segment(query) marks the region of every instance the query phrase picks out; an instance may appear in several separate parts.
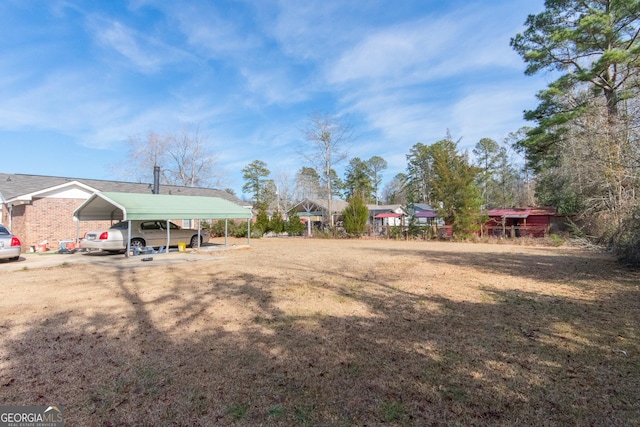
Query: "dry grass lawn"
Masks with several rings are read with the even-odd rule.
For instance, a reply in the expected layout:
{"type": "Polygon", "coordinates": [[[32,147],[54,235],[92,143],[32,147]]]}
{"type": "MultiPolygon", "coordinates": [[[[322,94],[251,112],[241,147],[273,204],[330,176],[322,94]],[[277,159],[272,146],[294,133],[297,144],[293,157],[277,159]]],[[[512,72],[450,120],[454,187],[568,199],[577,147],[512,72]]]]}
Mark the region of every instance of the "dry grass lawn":
{"type": "Polygon", "coordinates": [[[640,273],[622,268],[607,254],[573,248],[531,247],[491,244],[352,240],[262,239],[251,241],[251,248],[220,251],[200,255],[198,260],[171,265],[157,262],[108,266],[72,265],[3,273],[0,288],[0,405],[63,405],[68,426],[376,426],[380,425],[419,426],[557,426],[640,426],[640,273]]]}

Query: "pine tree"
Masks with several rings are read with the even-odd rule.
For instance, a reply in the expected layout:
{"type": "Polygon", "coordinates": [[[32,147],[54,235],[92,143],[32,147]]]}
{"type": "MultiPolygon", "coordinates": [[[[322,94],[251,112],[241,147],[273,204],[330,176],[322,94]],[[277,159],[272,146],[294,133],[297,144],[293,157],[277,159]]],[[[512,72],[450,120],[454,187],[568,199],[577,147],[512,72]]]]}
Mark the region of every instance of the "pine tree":
{"type": "Polygon", "coordinates": [[[444,139],[430,146],[433,163],[433,176],[430,182],[432,188],[433,200],[447,223],[452,224],[454,234],[460,237],[469,237],[477,228],[481,210],[482,201],[478,190],[475,184],[476,177],[479,172],[478,168],[470,165],[466,157],[457,153],[457,144],[449,139],[444,139]]]}
{"type": "Polygon", "coordinates": [[[348,199],[348,204],[342,213],[343,217],[345,233],[352,237],[359,237],[363,235],[366,230],[366,225],[368,218],[368,208],[363,197],[356,194],[348,199]]]}

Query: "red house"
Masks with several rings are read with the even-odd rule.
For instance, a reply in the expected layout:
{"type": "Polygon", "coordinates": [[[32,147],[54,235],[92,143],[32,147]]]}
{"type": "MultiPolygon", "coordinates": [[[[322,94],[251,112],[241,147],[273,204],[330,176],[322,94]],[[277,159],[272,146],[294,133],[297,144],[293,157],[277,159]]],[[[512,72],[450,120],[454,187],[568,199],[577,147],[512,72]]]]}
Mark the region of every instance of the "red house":
{"type": "Polygon", "coordinates": [[[489,220],[482,228],[486,235],[508,237],[522,237],[526,236],[539,237],[544,237],[550,234],[557,225],[557,208],[553,207],[529,207],[525,208],[505,208],[493,209],[488,212],[489,220]]]}

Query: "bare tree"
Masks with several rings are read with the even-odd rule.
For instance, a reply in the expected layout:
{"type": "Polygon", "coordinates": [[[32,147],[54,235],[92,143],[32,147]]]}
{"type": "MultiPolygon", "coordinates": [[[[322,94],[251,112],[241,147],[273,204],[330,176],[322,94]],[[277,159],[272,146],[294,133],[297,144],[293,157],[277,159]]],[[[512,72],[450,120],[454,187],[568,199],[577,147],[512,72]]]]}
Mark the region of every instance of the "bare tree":
{"type": "Polygon", "coordinates": [[[122,169],[119,173],[123,178],[137,182],[153,182],[153,169],[155,165],[164,165],[167,148],[167,140],[155,132],[149,131],[145,139],[140,135],[132,136],[128,138],[129,151],[128,158],[124,165],[117,165],[118,169],[122,169]]]}
{"type": "Polygon", "coordinates": [[[380,185],[382,181],[382,172],[387,169],[388,163],[382,157],[378,156],[372,156],[367,162],[370,174],[371,181],[374,188],[375,198],[376,204],[379,204],[379,198],[380,185]]]}
{"type": "Polygon", "coordinates": [[[295,197],[295,181],[289,172],[281,171],[276,174],[275,184],[277,191],[277,197],[278,209],[282,209],[282,212],[288,213],[296,202],[295,197]]]}
{"type": "Polygon", "coordinates": [[[304,134],[306,139],[309,144],[309,150],[301,153],[304,159],[309,161],[320,177],[327,191],[327,205],[330,227],[334,226],[332,211],[332,200],[333,196],[332,183],[332,172],[335,166],[348,157],[347,147],[353,140],[353,129],[352,125],[341,118],[319,113],[313,113],[309,118],[307,126],[304,130],[304,134]]]}
{"type": "Polygon", "coordinates": [[[202,135],[198,125],[193,129],[183,128],[179,133],[168,133],[162,136],[150,130],[146,138],[138,136],[130,137],[128,141],[130,147],[128,159],[128,167],[123,175],[138,182],[151,181],[154,166],[159,166],[161,170],[161,181],[166,184],[193,187],[197,186],[208,187],[220,185],[222,178],[216,167],[216,159],[209,149],[208,137],[202,135]]]}
{"type": "Polygon", "coordinates": [[[207,149],[208,143],[208,139],[200,133],[199,126],[196,126],[193,130],[183,129],[177,134],[170,134],[167,136],[168,142],[168,147],[167,154],[169,158],[169,162],[164,169],[166,178],[173,184],[192,187],[197,186],[207,186],[219,182],[219,177],[214,170],[215,158],[207,149]]]}
{"type": "Polygon", "coordinates": [[[408,202],[406,187],[407,177],[404,173],[400,173],[395,176],[385,186],[382,193],[382,197],[383,203],[388,204],[399,204],[406,205],[408,202]]]}

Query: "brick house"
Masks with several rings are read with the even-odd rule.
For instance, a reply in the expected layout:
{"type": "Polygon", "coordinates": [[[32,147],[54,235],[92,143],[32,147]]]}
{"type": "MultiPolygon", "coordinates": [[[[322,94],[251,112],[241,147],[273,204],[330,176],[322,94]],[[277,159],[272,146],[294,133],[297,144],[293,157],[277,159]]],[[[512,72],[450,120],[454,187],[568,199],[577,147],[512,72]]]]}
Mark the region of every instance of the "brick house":
{"type": "MultiPolygon", "coordinates": [[[[12,232],[21,239],[24,251],[46,240],[50,249],[58,249],[61,241],[76,240],[92,229],[110,227],[111,221],[88,221],[76,222],[73,218],[73,212],[94,193],[99,192],[152,193],[153,184],[48,176],[0,173],[0,201],[2,208],[1,223],[10,228],[12,232]]],[[[211,197],[218,197],[243,206],[247,205],[236,197],[222,190],[217,189],[160,185],[160,193],[165,194],[211,197]]],[[[181,226],[192,227],[190,221],[185,221],[181,226]]]]}

